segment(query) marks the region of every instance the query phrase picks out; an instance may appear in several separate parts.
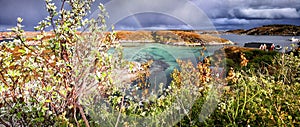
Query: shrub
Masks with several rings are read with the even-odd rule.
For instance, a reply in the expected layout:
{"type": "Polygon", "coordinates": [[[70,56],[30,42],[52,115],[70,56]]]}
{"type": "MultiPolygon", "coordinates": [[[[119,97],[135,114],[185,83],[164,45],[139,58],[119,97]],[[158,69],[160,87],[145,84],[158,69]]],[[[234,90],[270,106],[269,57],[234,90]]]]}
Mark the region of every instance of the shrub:
{"type": "Polygon", "coordinates": [[[45,0],[47,9],[49,15],[45,20],[41,21],[36,28],[41,33],[34,38],[36,45],[28,45],[21,26],[22,19],[18,18],[17,26],[11,30],[17,38],[12,43],[2,43],[0,54],[0,73],[0,124],[7,126],[80,126],[82,125],[89,126],[89,122],[79,98],[85,92],[87,88],[96,87],[100,84],[111,84],[110,73],[114,69],[122,65],[113,63],[122,63],[118,52],[108,54],[108,50],[115,46],[118,50],[118,44],[113,44],[114,38],[114,34],[106,34],[102,32],[105,28],[104,22],[100,22],[107,16],[102,5],[98,6],[102,12],[97,19],[87,20],[83,19],[89,12],[93,0],[80,1],[68,0],[63,0],[58,12],[55,4],[50,0],[45,0]],[[55,36],[47,40],[45,29],[50,29],[55,36]],[[67,4],[72,9],[65,9],[67,4]],[[85,30],[78,33],[79,29],[85,30]],[[94,79],[97,74],[97,80],[94,79]]]}

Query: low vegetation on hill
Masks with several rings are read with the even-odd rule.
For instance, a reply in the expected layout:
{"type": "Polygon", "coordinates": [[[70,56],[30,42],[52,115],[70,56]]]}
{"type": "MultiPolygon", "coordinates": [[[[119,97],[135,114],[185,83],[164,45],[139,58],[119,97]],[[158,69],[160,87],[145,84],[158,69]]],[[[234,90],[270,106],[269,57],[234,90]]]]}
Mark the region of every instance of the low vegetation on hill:
{"type": "Polygon", "coordinates": [[[196,32],[192,31],[183,31],[177,30],[179,31],[117,31],[116,33],[116,37],[118,40],[126,42],[126,41],[131,42],[155,42],[171,44],[176,45],[208,45],[213,44],[233,44],[232,42],[226,39],[221,38],[206,34],[200,34],[196,32]]]}
{"type": "MultiPolygon", "coordinates": [[[[241,68],[241,67],[240,63],[244,60],[241,59],[241,55],[245,55],[243,56],[248,60],[247,65],[248,67],[257,68],[264,66],[266,66],[271,65],[274,58],[275,57],[279,55],[280,53],[276,51],[264,51],[259,49],[251,48],[247,48],[235,46],[226,46],[216,51],[215,52],[213,56],[220,56],[221,54],[221,58],[224,58],[223,63],[224,61],[226,68],[227,66],[227,70],[232,67],[232,68],[237,69],[241,68]]],[[[213,57],[212,59],[218,59],[214,57],[213,57]]]]}
{"type": "MultiPolygon", "coordinates": [[[[180,45],[189,45],[193,46],[208,45],[218,45],[233,44],[231,41],[218,37],[207,34],[200,34],[196,32],[190,31],[183,31],[177,30],[179,31],[116,31],[116,40],[117,40],[121,42],[150,42],[154,43],[156,42],[165,44],[180,45]]],[[[25,32],[24,35],[25,36],[27,41],[32,41],[31,43],[35,44],[34,41],[39,33],[37,32],[25,32]]],[[[2,32],[0,35],[1,36],[0,40],[7,38],[14,38],[16,34],[9,32],[2,32]]],[[[44,32],[44,35],[42,39],[47,40],[56,36],[51,32],[44,32]]],[[[77,32],[78,36],[80,34],[86,34],[88,33],[83,33],[77,32]]]]}
{"type": "Polygon", "coordinates": [[[142,41],[140,42],[144,41],[148,41],[153,42],[153,38],[151,34],[151,31],[117,31],[116,33],[116,37],[118,40],[127,41],[142,41]]]}
{"type": "Polygon", "coordinates": [[[300,36],[300,26],[290,25],[286,25],[277,24],[273,25],[266,25],[259,27],[254,28],[247,30],[240,29],[236,30],[232,30],[226,31],[229,33],[239,34],[254,35],[269,35],[274,36],[272,35],[283,36],[300,36]]]}

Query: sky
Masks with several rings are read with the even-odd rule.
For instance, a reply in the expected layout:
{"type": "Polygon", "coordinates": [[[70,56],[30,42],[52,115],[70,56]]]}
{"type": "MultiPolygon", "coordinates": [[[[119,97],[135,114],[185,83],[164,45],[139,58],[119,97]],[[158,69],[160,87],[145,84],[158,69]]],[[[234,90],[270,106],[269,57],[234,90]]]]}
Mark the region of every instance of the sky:
{"type": "MultiPolygon", "coordinates": [[[[114,22],[116,29],[190,29],[189,23],[192,23],[192,19],[196,19],[194,21],[203,22],[199,19],[204,19],[206,15],[208,19],[216,29],[220,30],[239,29],[247,29],[263,25],[272,24],[287,24],[300,25],[300,0],[179,0],[172,0],[161,0],[153,2],[153,0],[96,0],[96,4],[94,4],[92,12],[96,11],[96,7],[100,2],[107,6],[111,3],[115,4],[108,9],[108,11],[112,10],[116,12],[109,16],[111,17],[116,17],[115,15],[125,10],[120,10],[126,1],[131,3],[127,6],[135,9],[130,11],[146,10],[147,6],[165,5],[163,7],[169,9],[166,14],[161,11],[156,11],[158,8],[151,8],[149,9],[157,9],[152,12],[145,12],[141,11],[138,13],[133,13],[130,15],[126,14],[123,18],[118,20],[118,22],[114,22]],[[196,6],[199,10],[193,10],[189,8],[196,6]],[[200,15],[198,14],[201,13],[203,17],[197,19],[200,15]],[[187,20],[182,21],[182,18],[186,18],[187,20]],[[141,2],[146,2],[146,4],[142,4],[141,2]]],[[[25,30],[33,30],[33,27],[37,25],[38,22],[46,17],[47,13],[45,9],[45,4],[43,0],[0,0],[0,31],[4,31],[8,28],[16,25],[16,17],[23,17],[24,21],[25,30]]],[[[58,6],[61,0],[53,0],[58,6]]],[[[196,29],[201,29],[200,27],[196,29]]]]}

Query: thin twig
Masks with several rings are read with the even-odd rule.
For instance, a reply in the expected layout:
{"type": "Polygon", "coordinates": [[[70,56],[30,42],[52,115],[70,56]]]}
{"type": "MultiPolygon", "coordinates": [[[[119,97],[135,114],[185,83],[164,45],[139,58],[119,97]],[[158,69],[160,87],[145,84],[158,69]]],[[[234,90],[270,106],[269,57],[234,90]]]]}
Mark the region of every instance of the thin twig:
{"type": "Polygon", "coordinates": [[[7,83],[5,79],[4,81],[4,76],[2,72],[3,71],[0,71],[1,79],[1,81],[6,85],[4,86],[9,87],[8,83],[7,83]]]}
{"type": "MultiPolygon", "coordinates": [[[[74,106],[75,104],[75,107],[78,107],[80,111],[80,113],[82,117],[83,121],[84,120],[86,127],[90,127],[89,123],[86,117],[83,109],[81,105],[75,102],[71,101],[70,104],[71,102],[74,106]]],[[[55,90],[54,91],[67,100],[68,100],[67,97],[60,93],[59,91],[55,90]]],[[[75,108],[74,110],[76,110],[75,108]]]]}
{"type": "Polygon", "coordinates": [[[119,127],[118,126],[120,120],[122,109],[124,102],[124,95],[122,98],[121,105],[120,109],[118,110],[120,110],[118,116],[117,120],[115,124],[115,127],[119,127]]]}
{"type": "Polygon", "coordinates": [[[5,121],[0,118],[0,123],[4,125],[6,127],[10,127],[10,125],[5,122],[5,121]]]}
{"type": "Polygon", "coordinates": [[[91,127],[89,125],[89,123],[86,117],[83,109],[82,106],[79,105],[78,107],[80,111],[80,113],[87,127],[91,127]]]}
{"type": "MultiPolygon", "coordinates": [[[[80,127],[80,123],[79,125],[77,118],[76,117],[76,110],[74,110],[73,115],[75,116],[73,116],[78,127],[80,127]]],[[[76,106],[73,108],[76,109],[76,106]]]]}

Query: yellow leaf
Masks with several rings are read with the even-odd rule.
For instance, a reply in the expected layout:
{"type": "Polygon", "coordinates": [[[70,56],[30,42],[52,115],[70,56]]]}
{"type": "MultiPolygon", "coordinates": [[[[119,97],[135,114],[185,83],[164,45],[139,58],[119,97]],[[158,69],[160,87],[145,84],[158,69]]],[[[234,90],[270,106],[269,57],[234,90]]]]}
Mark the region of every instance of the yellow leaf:
{"type": "Polygon", "coordinates": [[[49,103],[52,101],[48,99],[44,102],[49,103]]]}

